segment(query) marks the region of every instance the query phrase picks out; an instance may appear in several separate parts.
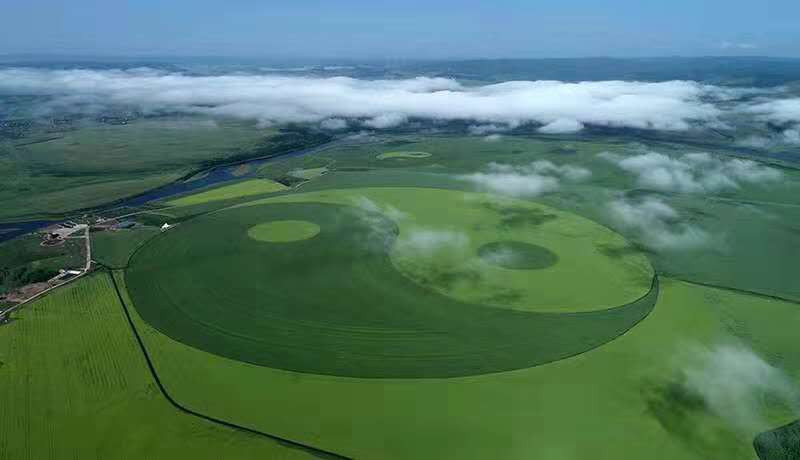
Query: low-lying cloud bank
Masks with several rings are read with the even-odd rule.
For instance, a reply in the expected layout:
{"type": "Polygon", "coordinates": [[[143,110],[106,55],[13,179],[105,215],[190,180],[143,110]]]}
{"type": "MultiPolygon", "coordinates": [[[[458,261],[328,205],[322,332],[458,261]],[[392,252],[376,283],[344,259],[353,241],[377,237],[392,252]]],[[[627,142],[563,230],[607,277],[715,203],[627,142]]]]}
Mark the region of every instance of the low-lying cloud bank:
{"type": "Polygon", "coordinates": [[[773,100],[754,104],[749,107],[747,111],[756,115],[765,120],[780,124],[800,124],[800,98],[786,98],[788,99],[773,100]]]}
{"type": "Polygon", "coordinates": [[[482,86],[465,86],[453,79],[420,77],[400,80],[363,80],[344,77],[321,78],[247,74],[204,76],[170,73],[149,69],[115,70],[52,70],[25,68],[0,69],[0,94],[32,94],[52,97],[51,109],[99,111],[112,105],[133,107],[146,112],[170,112],[197,113],[257,120],[262,123],[303,122],[319,122],[329,129],[343,129],[351,119],[365,126],[378,129],[395,126],[411,119],[475,121],[475,130],[484,134],[527,123],[539,124],[544,133],[576,132],[588,125],[666,130],[685,130],[694,125],[718,125],[721,111],[714,102],[727,97],[727,90],[688,81],[671,81],[654,83],[615,81],[569,83],[554,81],[513,81],[482,86]]]}
{"type": "Polygon", "coordinates": [[[638,186],[659,191],[689,193],[711,193],[740,188],[742,184],[758,184],[779,182],[783,177],[782,171],[747,160],[716,157],[706,153],[696,153],[686,154],[680,157],[673,157],[651,151],[639,155],[625,156],[607,152],[598,155],[615,164],[622,169],[635,175],[638,186]]]}
{"type": "Polygon", "coordinates": [[[660,199],[651,197],[636,201],[621,199],[611,202],[608,206],[608,211],[611,218],[617,225],[628,230],[640,242],[653,250],[681,250],[692,249],[709,245],[711,241],[710,235],[699,227],[683,222],[679,213],[672,207],[660,199]]]}
{"type": "Polygon", "coordinates": [[[585,180],[591,176],[591,171],[582,167],[571,165],[558,165],[546,160],[539,160],[526,165],[518,166],[496,163],[489,163],[487,172],[480,172],[461,176],[461,179],[471,182],[481,189],[489,192],[518,197],[524,197],[535,196],[554,191],[558,189],[562,180],[574,182],[585,180]]]}
{"type": "Polygon", "coordinates": [[[688,350],[689,361],[683,370],[686,388],[702,398],[709,410],[727,422],[733,427],[747,434],[763,430],[771,426],[765,417],[767,401],[781,406],[800,414],[800,390],[784,372],[768,363],[750,349],[740,345],[719,345],[711,348],[693,346],[688,350]]]}
{"type": "Polygon", "coordinates": [[[750,105],[744,108],[743,112],[753,114],[759,121],[771,123],[775,126],[780,127],[781,131],[779,136],[771,138],[766,138],[762,136],[754,136],[743,141],[751,147],[763,147],[756,144],[762,143],[771,144],[777,143],[796,144],[800,144],[800,98],[786,98],[784,99],[776,99],[765,101],[750,105]]]}

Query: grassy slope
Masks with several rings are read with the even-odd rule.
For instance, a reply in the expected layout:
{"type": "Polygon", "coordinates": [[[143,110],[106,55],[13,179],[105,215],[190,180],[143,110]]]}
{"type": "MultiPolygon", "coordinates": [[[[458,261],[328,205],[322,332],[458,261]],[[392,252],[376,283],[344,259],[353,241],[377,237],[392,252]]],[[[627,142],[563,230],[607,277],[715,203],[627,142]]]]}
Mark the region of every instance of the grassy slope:
{"type": "Polygon", "coordinates": [[[683,406],[666,398],[666,390],[680,375],[682,349],[692,344],[709,346],[741,339],[775,364],[789,370],[794,378],[800,377],[800,357],[793,353],[794,326],[800,319],[797,305],[667,280],[662,284],[662,297],[653,313],[623,337],[582,355],[543,366],[506,373],[454,379],[396,380],[365,380],[292,373],[232,361],[182,345],[155,331],[134,314],[136,323],[154,357],[161,378],[179,401],[197,410],[362,458],[530,458],[534,453],[541,458],[645,458],[660,459],[755,458],[751,440],[760,431],[792,420],[790,413],[773,412],[764,424],[747,433],[735,431],[728,422],[705,410],[683,406]],[[236,397],[207,397],[211,394],[236,397]]]}
{"type": "Polygon", "coordinates": [[[15,320],[0,329],[0,458],[131,458],[193,458],[304,458],[302,453],[279,445],[272,441],[216,425],[178,411],[166,401],[155,385],[122,311],[107,274],[95,274],[60,289],[27,307],[15,315],[15,320]]]}
{"type": "Polygon", "coordinates": [[[169,206],[187,206],[214,201],[224,200],[233,198],[263,194],[286,190],[286,186],[277,182],[266,179],[252,179],[225,186],[211,189],[206,191],[168,201],[165,204],[169,206]]]}

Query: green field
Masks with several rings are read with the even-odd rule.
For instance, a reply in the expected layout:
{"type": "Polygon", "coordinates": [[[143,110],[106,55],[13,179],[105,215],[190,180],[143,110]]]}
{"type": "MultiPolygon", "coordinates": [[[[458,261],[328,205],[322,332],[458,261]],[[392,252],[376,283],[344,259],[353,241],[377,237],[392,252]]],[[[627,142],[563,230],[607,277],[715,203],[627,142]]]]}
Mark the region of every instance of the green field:
{"type": "Polygon", "coordinates": [[[396,151],[392,152],[385,152],[377,155],[378,160],[395,159],[418,159],[431,157],[431,154],[427,152],[415,151],[396,151]]]}
{"type": "Polygon", "coordinates": [[[319,225],[308,221],[288,220],[278,220],[254,225],[247,230],[247,235],[251,238],[259,242],[278,243],[285,243],[302,240],[309,239],[319,234],[320,230],[319,225]]]}
{"type": "Polygon", "coordinates": [[[0,459],[69,458],[193,458],[311,458],[308,453],[279,444],[273,440],[216,424],[182,412],[168,402],[157,387],[124,314],[108,274],[98,273],[70,284],[39,300],[15,315],[14,320],[0,329],[0,445],[0,459]]]}
{"type": "Polygon", "coordinates": [[[233,122],[215,122],[205,119],[188,117],[175,119],[141,120],[122,125],[91,124],[64,132],[48,134],[46,142],[0,141],[0,158],[9,158],[9,163],[0,162],[0,179],[5,185],[0,191],[0,202],[4,203],[0,216],[2,220],[27,219],[39,216],[58,215],[72,210],[101,205],[169,183],[210,161],[233,156],[257,147],[264,139],[275,135],[275,130],[262,130],[249,123],[233,122]]]}
{"type": "MultiPolygon", "coordinates": [[[[522,310],[567,312],[604,309],[630,302],[640,297],[650,288],[653,272],[646,257],[627,243],[620,235],[581,217],[540,204],[488,195],[449,190],[403,187],[375,187],[323,191],[262,199],[246,204],[251,205],[284,202],[319,202],[354,206],[358,212],[375,212],[386,215],[398,228],[399,236],[390,254],[393,263],[400,271],[421,285],[462,301],[483,303],[522,310]],[[537,244],[551,249],[560,262],[542,271],[508,270],[485,262],[479,255],[480,247],[499,239],[537,244]],[[575,280],[581,280],[581,290],[568,289],[575,280]]],[[[379,224],[373,232],[379,239],[383,230],[379,224]]]]}
{"type": "Polygon", "coordinates": [[[92,233],[91,237],[93,249],[93,258],[98,262],[108,267],[117,268],[123,268],[127,265],[129,256],[134,250],[159,233],[160,231],[157,227],[140,225],[130,229],[122,229],[115,231],[107,231],[92,233]]]}
{"type": "Polygon", "coordinates": [[[478,248],[478,255],[487,263],[499,266],[503,268],[514,270],[531,270],[548,268],[556,264],[559,258],[555,253],[541,246],[534,244],[515,241],[500,241],[485,244],[478,248]]]}
{"type": "Polygon", "coordinates": [[[270,193],[285,190],[288,188],[282,184],[266,179],[250,179],[220,188],[214,188],[207,191],[192,194],[188,196],[167,201],[165,205],[172,206],[187,206],[211,201],[224,200],[232,198],[270,193]]]}
{"type": "MultiPolygon", "coordinates": [[[[408,135],[378,137],[374,142],[357,145],[338,146],[317,155],[303,158],[303,162],[336,160],[336,170],[304,186],[303,191],[348,187],[393,186],[433,187],[474,191],[474,187],[457,179],[457,175],[484,171],[488,162],[522,166],[538,160],[547,160],[559,165],[567,164],[591,169],[591,179],[583,183],[565,183],[560,189],[535,198],[538,202],[585,217],[613,229],[641,247],[638,235],[618,226],[608,214],[608,203],[623,196],[632,197],[653,196],[673,207],[683,220],[706,230],[714,244],[709,247],[648,251],[648,256],[657,271],[678,277],[743,289],[800,300],[800,284],[793,281],[800,270],[800,258],[790,256],[800,244],[800,233],[796,224],[800,219],[800,196],[797,192],[800,181],[800,170],[795,166],[780,166],[785,179],[775,184],[747,184],[715,194],[664,193],[643,189],[633,178],[598,155],[605,151],[624,156],[650,151],[676,156],[698,151],[696,147],[678,142],[641,140],[630,136],[587,136],[566,140],[521,136],[506,136],[496,142],[486,142],[477,137],[408,135]],[[396,162],[376,159],[375,151],[422,151],[431,153],[433,158],[423,161],[396,162]]],[[[730,158],[730,152],[723,149],[702,149],[722,158],[730,158]]]]}
{"type": "Polygon", "coordinates": [[[319,167],[317,168],[299,169],[291,171],[289,174],[294,177],[302,179],[309,180],[316,178],[328,172],[328,167],[319,167]]]}
{"type": "Polygon", "coordinates": [[[153,240],[134,256],[126,273],[132,296],[143,317],[163,332],[186,343],[225,356],[257,364],[305,372],[360,377],[448,377],[510,370],[544,363],[583,352],[617,337],[648,314],[659,291],[645,257],[635,254],[612,257],[603,252],[608,247],[627,247],[624,240],[606,229],[578,217],[531,205],[532,213],[548,214],[547,224],[525,224],[508,230],[494,200],[489,207],[484,196],[428,189],[378,188],[299,194],[260,200],[193,219],[153,240]],[[545,271],[510,270],[483,262],[474,249],[501,233],[506,238],[528,239],[548,246],[560,256],[559,263],[545,271]],[[467,229],[477,222],[489,228],[476,228],[464,246],[437,248],[417,245],[418,231],[426,238],[442,221],[436,219],[435,209],[449,208],[446,220],[467,229]],[[359,198],[375,206],[390,206],[407,216],[395,222],[377,210],[338,203],[358,203],[359,198]],[[566,288],[583,276],[594,278],[579,291],[566,288]],[[322,232],[306,240],[307,221],[313,222],[322,232]],[[266,242],[253,236],[258,235],[275,237],[266,242]],[[621,282],[617,290],[604,289],[621,282]],[[580,309],[582,314],[561,314],[580,309]]]}
{"type": "Polygon", "coordinates": [[[770,415],[744,430],[734,428],[726,418],[701,405],[682,403],[693,400],[682,387],[683,368],[692,362],[686,352],[694,347],[713,348],[722,344],[743,343],[791,373],[792,378],[800,378],[800,358],[792,351],[800,310],[797,305],[665,279],[656,309],[641,323],[617,340],[578,356],[542,366],[497,374],[449,379],[353,379],[283,371],[223,358],[170,339],[136,316],[136,325],[142,330],[163,382],[184,405],[246,425],[301,439],[356,458],[530,458],[532,451],[560,458],[755,459],[752,440],[761,431],[793,420],[791,410],[762,399],[758,408],[770,415]],[[457,444],[440,440],[458,438],[457,444]],[[209,394],[230,396],[211,398],[209,394]]]}
{"type": "MultiPolygon", "coordinates": [[[[264,163],[251,178],[159,203],[132,218],[146,225],[117,232],[92,233],[95,260],[110,267],[162,385],[177,404],[196,413],[357,458],[551,458],[756,459],[753,440],[761,453],[795,440],[798,423],[770,432],[799,418],[800,355],[796,353],[800,260],[798,170],[783,168],[784,181],[773,185],[747,184],[720,193],[690,194],[649,191],[598,154],[636,155],[645,148],[680,156],[689,147],[675,142],[634,143],[631,138],[580,136],[569,140],[507,136],[493,143],[469,136],[375,135],[373,139],[333,145],[329,150],[264,163]],[[490,161],[523,169],[538,160],[591,169],[591,180],[576,183],[562,178],[557,190],[527,199],[493,196],[463,177],[487,170],[490,161]],[[676,210],[668,230],[694,225],[710,235],[706,246],[683,248],[649,247],[645,233],[619,224],[608,211],[610,201],[657,198],[676,210]],[[431,152],[424,158],[380,158],[376,153],[431,152]],[[165,221],[180,224],[163,234],[154,227],[165,221]]],[[[0,328],[0,389],[8,390],[0,404],[1,428],[21,439],[0,437],[0,452],[31,458],[49,457],[54,450],[105,457],[124,434],[105,434],[113,428],[128,430],[128,446],[117,456],[161,458],[276,457],[303,453],[196,418],[169,404],[155,386],[105,274],[100,273],[49,294],[0,328]],[[78,407],[78,426],[89,426],[94,411],[109,419],[98,436],[80,436],[73,427],[55,435],[47,409],[57,424],[78,407]],[[161,431],[176,438],[160,445],[155,436],[161,431]],[[126,382],[105,390],[110,375],[126,382]]],[[[25,265],[49,258],[33,245],[6,251],[0,245],[0,261],[25,265]]]]}

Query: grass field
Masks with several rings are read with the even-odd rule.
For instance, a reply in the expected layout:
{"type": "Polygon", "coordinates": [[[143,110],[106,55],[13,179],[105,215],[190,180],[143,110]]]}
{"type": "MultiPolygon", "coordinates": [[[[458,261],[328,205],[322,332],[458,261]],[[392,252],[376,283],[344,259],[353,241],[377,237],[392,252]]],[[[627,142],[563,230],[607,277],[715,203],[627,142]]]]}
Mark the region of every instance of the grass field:
{"type": "MultiPolygon", "coordinates": [[[[800,229],[799,172],[787,168],[784,182],[772,186],[748,185],[720,194],[675,194],[643,189],[633,178],[597,155],[605,150],[627,156],[650,148],[680,156],[688,147],[677,143],[635,144],[628,138],[588,138],[566,141],[507,136],[490,143],[479,137],[377,135],[374,140],[264,164],[258,176],[281,180],[299,170],[311,180],[298,189],[273,190],[269,181],[245,180],[173,200],[150,224],[181,222],[163,235],[152,229],[93,234],[96,259],[106,265],[129,268],[114,272],[163,384],[178,404],[207,415],[358,458],[550,458],[755,459],[755,437],[797,419],[800,402],[800,354],[796,353],[799,304],[681,281],[685,278],[798,299],[800,229]],[[485,170],[489,161],[521,167],[539,159],[591,169],[591,181],[561,184],[561,188],[530,200],[500,199],[479,192],[461,175],[485,170]],[[611,200],[653,196],[675,208],[680,220],[708,232],[710,247],[649,249],[637,233],[618,225],[607,211],[611,200]],[[379,159],[376,152],[431,152],[431,158],[379,159]],[[653,273],[660,273],[658,290],[629,305],[648,291],[653,273]],[[152,236],[131,261],[127,257],[152,236]]],[[[157,434],[187,439],[187,457],[276,457],[299,454],[205,422],[178,411],[158,395],[142,363],[124,339],[124,316],[112,315],[108,280],[97,274],[45,297],[0,330],[0,390],[13,389],[0,399],[0,432],[19,433],[20,439],[0,437],[0,453],[39,459],[60,448],[76,457],[88,451],[103,459],[115,444],[128,443],[120,457],[180,458],[185,447],[175,439],[158,446],[157,434]],[[64,425],[77,407],[78,425],[88,426],[95,411],[104,429],[83,440],[72,425],[62,434],[42,416],[50,409],[64,425]]],[[[20,259],[22,254],[5,253],[0,246],[0,261],[20,259]]],[[[796,422],[783,431],[798,433],[796,422]]]]}
{"type": "Polygon", "coordinates": [[[391,252],[392,261],[399,270],[422,285],[459,300],[532,311],[549,311],[566,312],[604,309],[630,302],[643,295],[650,287],[653,272],[646,257],[617,234],[581,217],[532,202],[457,191],[404,187],[377,187],[334,190],[289,195],[252,201],[251,205],[284,202],[316,202],[352,205],[361,210],[382,213],[398,225],[399,237],[391,252]],[[537,244],[549,249],[560,260],[545,270],[510,270],[485,262],[479,255],[479,247],[499,239],[537,244]],[[579,279],[581,290],[569,288],[579,279]]]}
{"type": "Polygon", "coordinates": [[[272,221],[255,225],[247,230],[248,237],[261,242],[284,243],[308,239],[317,235],[320,231],[320,227],[316,224],[307,221],[287,220],[281,221],[272,221]]]}
{"type": "Polygon", "coordinates": [[[168,206],[188,206],[208,202],[255,195],[280,191],[288,189],[285,185],[266,179],[250,179],[230,185],[216,188],[168,201],[164,204],[168,206]]]}
{"type": "Polygon", "coordinates": [[[529,204],[525,209],[535,216],[548,215],[547,224],[524,223],[507,231],[503,213],[495,213],[495,200],[487,207],[486,197],[439,190],[404,188],[377,188],[290,195],[211,213],[184,223],[147,244],[132,258],[127,273],[131,294],[145,319],[167,334],[189,344],[236,359],[286,369],[325,374],[370,377],[443,377],[502,371],[535,365],[573,355],[611,340],[638,322],[652,307],[658,289],[651,290],[652,272],[645,258],[635,253],[611,257],[602,252],[606,247],[626,247],[624,240],[606,229],[577,217],[529,204]],[[528,239],[550,247],[561,258],[558,264],[545,270],[515,271],[482,262],[476,248],[499,233],[507,238],[528,239]],[[322,230],[313,238],[285,243],[260,242],[252,237],[253,230],[287,222],[310,221],[322,230]],[[443,253],[425,240],[441,223],[434,210],[449,208],[445,221],[466,228],[485,224],[470,234],[473,239],[443,253]],[[371,206],[397,205],[395,212],[409,216],[397,222],[368,207],[339,204],[364,200],[371,206]],[[586,276],[597,282],[582,281],[583,290],[566,288],[586,276]],[[628,282],[614,293],[602,287],[628,282]],[[442,270],[440,262],[447,261],[458,271],[442,270]],[[561,314],[556,311],[588,310],[581,314],[561,314]],[[490,296],[491,304],[482,305],[483,296],[490,296]]]}
{"type": "Polygon", "coordinates": [[[414,151],[396,151],[392,152],[385,152],[377,155],[378,160],[395,159],[416,159],[427,158],[432,156],[429,152],[414,151]]]}
{"type": "Polygon", "coordinates": [[[91,236],[94,260],[108,267],[117,268],[123,268],[127,265],[129,257],[135,249],[160,232],[157,227],[140,225],[130,229],[121,229],[117,231],[107,231],[92,233],[91,236]]]}
{"type": "Polygon", "coordinates": [[[69,284],[16,313],[13,322],[0,328],[0,458],[8,459],[67,458],[172,459],[183,458],[310,458],[306,453],[280,445],[274,441],[221,426],[183,413],[168,403],[156,386],[124,315],[108,274],[99,273],[69,284]]]}
{"type": "Polygon", "coordinates": [[[800,244],[800,232],[796,223],[800,220],[800,171],[796,168],[781,168],[784,179],[772,184],[742,183],[739,187],[716,193],[666,193],[645,189],[636,179],[599,155],[606,151],[625,157],[651,151],[676,157],[702,150],[721,158],[731,158],[727,150],[703,149],[678,142],[653,142],[632,137],[607,136],[568,140],[506,136],[495,142],[487,142],[478,137],[440,136],[410,136],[386,136],[366,145],[337,147],[320,155],[328,159],[335,159],[338,170],[304,186],[304,191],[330,188],[396,185],[471,189],[469,185],[455,179],[456,175],[484,171],[488,162],[522,166],[538,160],[583,167],[591,171],[591,178],[584,183],[563,184],[559,190],[537,197],[537,201],[583,216],[610,227],[633,242],[642,245],[639,235],[619,225],[610,215],[608,205],[622,196],[650,196],[661,200],[676,210],[680,220],[708,232],[707,245],[661,249],[647,253],[656,269],[670,275],[800,300],[800,285],[791,278],[800,271],[800,258],[790,256],[800,244]],[[429,151],[434,157],[423,161],[396,162],[376,159],[375,151],[429,151]],[[348,172],[348,168],[368,168],[368,172],[348,172]]]}
{"type": "Polygon", "coordinates": [[[289,174],[294,177],[302,179],[309,180],[316,178],[328,172],[328,167],[319,167],[317,168],[299,169],[291,171],[289,174]]]}
{"type": "Polygon", "coordinates": [[[558,256],[551,251],[543,247],[534,244],[515,241],[501,241],[484,244],[478,248],[478,254],[485,262],[505,268],[515,270],[545,269],[552,266],[558,262],[558,256]]]}
{"type": "MultiPolygon", "coordinates": [[[[210,354],[168,338],[134,315],[164,383],[183,404],[243,424],[302,439],[328,449],[359,458],[531,458],[532,451],[542,458],[635,458],[704,460],[710,458],[755,459],[752,441],[759,432],[793,420],[791,410],[761,398],[755,408],[760,417],[743,429],[729,413],[718,414],[705,404],[693,404],[695,396],[687,395],[681,384],[693,362],[686,351],[694,348],[713,350],[730,343],[742,344],[796,378],[800,377],[800,357],[791,351],[800,310],[797,305],[666,279],[662,284],[662,294],[654,312],[622,337],[592,351],[554,363],[506,373],[451,379],[353,379],[295,373],[251,365],[210,354]],[[208,398],[209,394],[231,396],[208,398]]],[[[709,376],[712,383],[729,374],[709,376]]]]}
{"type": "Polygon", "coordinates": [[[0,191],[0,200],[4,205],[0,212],[0,220],[28,219],[38,216],[58,215],[69,211],[103,204],[169,183],[207,162],[233,156],[254,148],[278,131],[259,129],[251,123],[233,122],[213,122],[202,118],[185,117],[153,120],[139,120],[123,125],[88,124],[62,133],[50,133],[49,141],[33,143],[5,141],[0,144],[0,165],[0,179],[5,185],[0,191]]]}

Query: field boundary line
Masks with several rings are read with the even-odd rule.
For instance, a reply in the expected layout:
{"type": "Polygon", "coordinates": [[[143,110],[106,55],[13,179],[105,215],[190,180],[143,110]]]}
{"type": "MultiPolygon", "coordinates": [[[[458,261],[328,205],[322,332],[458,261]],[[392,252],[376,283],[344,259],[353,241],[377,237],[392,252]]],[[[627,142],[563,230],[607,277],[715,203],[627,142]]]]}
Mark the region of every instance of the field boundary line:
{"type": "Polygon", "coordinates": [[[190,415],[237,430],[266,437],[288,447],[304,450],[313,455],[329,458],[352,460],[351,458],[343,455],[279,436],[237,424],[200,413],[178,403],[167,391],[157,373],[155,366],[145,345],[134,323],[120,290],[113,271],[104,265],[103,267],[110,278],[120,304],[153,378],[161,393],[169,403],[179,410],[190,415]]]}
{"type": "Polygon", "coordinates": [[[748,295],[770,299],[800,305],[800,300],[792,299],[776,295],[763,293],[740,288],[691,280],[681,277],[664,275],[672,279],[694,285],[711,288],[730,291],[748,295]]]}

